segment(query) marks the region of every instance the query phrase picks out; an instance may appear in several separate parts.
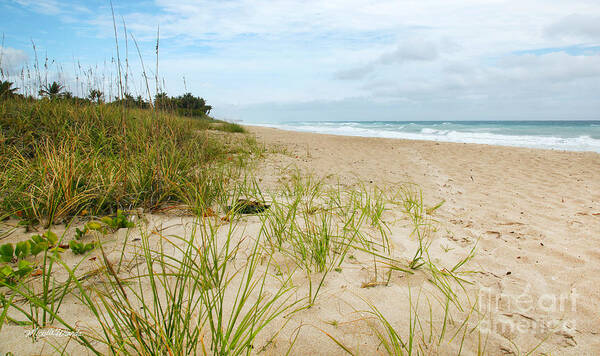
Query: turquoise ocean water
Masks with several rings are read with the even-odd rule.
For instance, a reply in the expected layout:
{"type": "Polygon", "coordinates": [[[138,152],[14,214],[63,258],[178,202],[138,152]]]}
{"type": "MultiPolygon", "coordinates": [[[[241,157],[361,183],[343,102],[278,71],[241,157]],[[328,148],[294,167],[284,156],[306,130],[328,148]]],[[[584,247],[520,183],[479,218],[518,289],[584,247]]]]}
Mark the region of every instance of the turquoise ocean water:
{"type": "Polygon", "coordinates": [[[378,137],[451,142],[487,144],[573,151],[591,151],[600,153],[600,121],[345,121],[303,121],[301,122],[263,123],[255,125],[279,128],[289,130],[320,133],[351,136],[378,137]]]}

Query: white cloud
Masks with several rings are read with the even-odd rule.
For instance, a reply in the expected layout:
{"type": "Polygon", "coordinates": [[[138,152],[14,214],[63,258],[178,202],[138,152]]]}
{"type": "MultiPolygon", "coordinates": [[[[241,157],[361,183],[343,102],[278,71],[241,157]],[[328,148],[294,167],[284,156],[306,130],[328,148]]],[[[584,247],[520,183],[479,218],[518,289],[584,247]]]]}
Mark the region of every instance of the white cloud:
{"type": "Polygon", "coordinates": [[[22,50],[17,49],[9,47],[0,47],[0,68],[9,74],[13,71],[20,69],[21,66],[27,62],[28,58],[27,54],[22,50]]]}
{"type": "Polygon", "coordinates": [[[506,92],[515,94],[515,89],[526,88],[541,93],[546,92],[549,86],[567,86],[576,81],[598,81],[600,77],[600,54],[591,56],[572,56],[561,52],[542,55],[514,55],[503,58],[493,65],[483,66],[472,63],[441,63],[428,67],[431,75],[425,76],[419,74],[415,75],[415,70],[405,72],[387,73],[381,75],[386,78],[393,78],[397,80],[375,80],[367,82],[363,87],[372,93],[383,94],[377,90],[384,89],[390,96],[394,91],[389,89],[396,89],[396,96],[417,95],[425,94],[435,97],[455,95],[457,90],[467,91],[506,92]]]}
{"type": "Polygon", "coordinates": [[[570,37],[581,38],[586,40],[590,40],[600,41],[600,16],[575,14],[571,14],[550,25],[545,29],[545,33],[549,36],[554,37],[570,37]]]}
{"type": "Polygon", "coordinates": [[[61,7],[58,2],[59,1],[53,0],[15,0],[16,3],[20,5],[28,8],[36,12],[48,15],[57,15],[61,13],[61,7]]]}
{"type": "Polygon", "coordinates": [[[364,65],[346,70],[342,70],[335,73],[335,78],[345,80],[350,80],[363,79],[370,73],[377,70],[378,67],[393,64],[401,64],[409,62],[421,62],[434,61],[438,56],[438,52],[437,48],[433,43],[425,41],[413,41],[408,43],[405,42],[399,45],[394,51],[383,53],[376,59],[364,65]]]}
{"type": "Polygon", "coordinates": [[[156,24],[160,23],[164,38],[182,37],[199,40],[223,40],[251,34],[271,39],[287,38],[299,35],[305,37],[322,38],[335,33],[343,33],[348,36],[359,33],[389,32],[401,40],[404,32],[410,31],[447,36],[465,44],[473,51],[489,50],[491,45],[500,50],[510,47],[529,46],[544,42],[539,35],[542,29],[563,17],[567,13],[580,11],[584,13],[599,12],[599,5],[580,0],[548,3],[542,0],[527,0],[508,3],[499,0],[450,2],[443,0],[434,0],[414,2],[404,2],[393,0],[331,0],[327,1],[313,0],[246,0],[212,1],[184,0],[180,1],[158,0],[154,4],[160,9],[159,13],[145,13],[137,11],[125,15],[130,27],[144,29],[153,37],[156,24]]]}

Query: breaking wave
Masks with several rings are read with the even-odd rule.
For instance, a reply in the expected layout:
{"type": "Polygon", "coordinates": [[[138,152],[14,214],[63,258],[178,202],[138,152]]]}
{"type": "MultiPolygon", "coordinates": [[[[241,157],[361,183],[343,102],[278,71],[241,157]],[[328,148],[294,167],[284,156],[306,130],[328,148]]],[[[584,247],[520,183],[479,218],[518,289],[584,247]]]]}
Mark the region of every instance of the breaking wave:
{"type": "Polygon", "coordinates": [[[425,123],[417,122],[383,122],[372,121],[368,122],[305,122],[258,125],[296,131],[349,136],[375,137],[465,143],[484,144],[575,151],[591,151],[600,153],[600,127],[597,122],[591,123],[582,122],[581,127],[572,122],[565,130],[565,125],[549,122],[546,126],[539,122],[529,125],[521,123],[519,124],[494,122],[487,125],[483,121],[476,124],[444,122],[425,123]]]}

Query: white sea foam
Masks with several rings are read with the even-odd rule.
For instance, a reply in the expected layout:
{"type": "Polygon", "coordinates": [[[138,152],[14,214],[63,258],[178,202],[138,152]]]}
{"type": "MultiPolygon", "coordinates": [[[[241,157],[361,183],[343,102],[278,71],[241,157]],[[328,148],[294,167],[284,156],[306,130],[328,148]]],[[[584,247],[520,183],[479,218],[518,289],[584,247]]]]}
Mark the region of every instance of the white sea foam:
{"type": "MultiPolygon", "coordinates": [[[[337,135],[371,137],[395,138],[402,139],[484,144],[549,149],[573,151],[591,151],[600,153],[600,139],[595,139],[588,135],[582,135],[575,137],[562,137],[556,136],[501,134],[489,132],[496,130],[490,127],[486,132],[485,128],[477,128],[477,131],[443,130],[432,128],[423,128],[417,132],[404,131],[403,129],[411,126],[410,124],[398,125],[382,125],[375,127],[376,125],[364,125],[360,123],[333,123],[329,122],[326,126],[318,123],[284,124],[262,124],[258,125],[296,131],[311,132],[337,135]]],[[[444,126],[448,126],[452,123],[443,123],[444,126]]]]}

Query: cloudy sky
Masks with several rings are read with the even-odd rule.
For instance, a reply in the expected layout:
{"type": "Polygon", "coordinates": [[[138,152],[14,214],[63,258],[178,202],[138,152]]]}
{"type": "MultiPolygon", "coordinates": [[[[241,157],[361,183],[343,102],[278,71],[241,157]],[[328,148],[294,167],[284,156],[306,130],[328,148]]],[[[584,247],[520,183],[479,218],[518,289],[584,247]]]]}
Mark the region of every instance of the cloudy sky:
{"type": "MultiPolygon", "coordinates": [[[[527,0],[511,1],[489,0],[395,0],[222,0],[208,1],[176,0],[132,1],[114,0],[114,7],[119,32],[121,57],[124,53],[123,22],[137,41],[149,76],[154,77],[156,33],[160,24],[159,76],[161,84],[172,96],[188,91],[205,98],[215,107],[214,113],[222,118],[259,122],[294,120],[447,120],[600,119],[600,0],[527,0]]],[[[58,75],[77,94],[84,80],[109,89],[106,83],[114,76],[116,52],[111,11],[108,1],[34,0],[2,0],[0,4],[0,32],[4,33],[2,65],[4,71],[13,77],[27,63],[34,66],[33,40],[41,67],[47,55],[50,77],[58,75]]],[[[128,53],[130,71],[139,74],[130,78],[130,91],[143,94],[140,60],[133,41],[129,36],[128,53]]]]}

